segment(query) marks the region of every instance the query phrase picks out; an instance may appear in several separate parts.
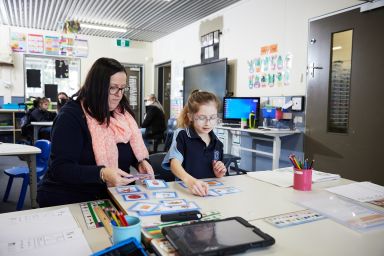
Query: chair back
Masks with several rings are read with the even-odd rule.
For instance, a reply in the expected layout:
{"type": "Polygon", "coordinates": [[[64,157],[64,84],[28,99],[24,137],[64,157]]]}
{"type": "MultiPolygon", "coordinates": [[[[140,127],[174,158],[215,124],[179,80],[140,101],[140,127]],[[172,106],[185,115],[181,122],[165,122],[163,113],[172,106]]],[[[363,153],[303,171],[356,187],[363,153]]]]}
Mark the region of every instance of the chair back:
{"type": "Polygon", "coordinates": [[[37,154],[36,157],[36,166],[42,168],[43,168],[44,172],[47,170],[48,164],[49,159],[51,150],[51,142],[47,140],[37,140],[34,145],[34,146],[39,148],[41,149],[41,153],[37,154]]]}
{"type": "Polygon", "coordinates": [[[166,152],[159,152],[161,153],[157,153],[149,155],[149,159],[151,163],[153,169],[156,176],[156,179],[162,179],[168,182],[171,181],[175,181],[175,177],[171,171],[163,169],[161,165],[164,158],[166,154],[166,152]]]}
{"type": "Polygon", "coordinates": [[[168,119],[166,132],[173,132],[177,127],[177,122],[176,118],[171,118],[169,119],[168,119]]]}
{"type": "Polygon", "coordinates": [[[164,151],[168,151],[170,147],[172,142],[173,136],[174,131],[177,129],[177,122],[176,118],[170,118],[167,123],[167,127],[166,132],[164,146],[164,151]]]}

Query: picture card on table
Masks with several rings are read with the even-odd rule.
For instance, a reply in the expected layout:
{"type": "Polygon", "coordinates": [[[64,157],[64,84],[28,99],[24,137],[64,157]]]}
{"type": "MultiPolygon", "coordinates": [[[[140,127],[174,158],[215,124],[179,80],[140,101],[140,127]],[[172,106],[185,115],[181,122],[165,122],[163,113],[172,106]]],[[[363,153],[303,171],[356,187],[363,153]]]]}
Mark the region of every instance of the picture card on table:
{"type": "Polygon", "coordinates": [[[222,187],[224,188],[219,188],[211,189],[215,192],[221,195],[230,194],[237,193],[241,191],[237,188],[233,187],[222,187]]]}
{"type": "Polygon", "coordinates": [[[116,187],[116,191],[121,194],[140,192],[140,190],[137,186],[133,185],[129,185],[127,186],[122,186],[116,187]]]}
{"type": "Polygon", "coordinates": [[[121,195],[125,201],[133,201],[144,200],[148,199],[148,195],[145,193],[131,193],[129,194],[121,194],[121,195]]]}
{"type": "Polygon", "coordinates": [[[137,202],[129,208],[128,209],[129,211],[144,212],[149,212],[153,211],[157,206],[158,208],[158,204],[156,203],[141,202],[137,202]]]}
{"type": "Polygon", "coordinates": [[[205,181],[210,187],[217,186],[222,186],[225,185],[221,182],[216,180],[207,180],[205,181]]]}
{"type": "Polygon", "coordinates": [[[141,216],[157,215],[169,213],[181,212],[185,211],[194,210],[198,210],[199,208],[197,204],[193,202],[188,202],[188,204],[186,205],[170,206],[166,206],[162,204],[161,204],[152,211],[144,212],[146,211],[140,211],[139,214],[141,216]]]}
{"type": "Polygon", "coordinates": [[[169,207],[180,206],[186,206],[188,204],[186,200],[184,199],[173,199],[169,200],[163,200],[161,201],[162,205],[169,207]]]}
{"type": "Polygon", "coordinates": [[[131,175],[135,178],[138,178],[140,180],[152,179],[155,177],[151,174],[145,174],[137,173],[139,174],[135,174],[131,175]]]}
{"type": "Polygon", "coordinates": [[[220,196],[222,195],[218,193],[212,189],[209,189],[208,192],[207,196],[215,197],[220,196]]]}
{"type": "Polygon", "coordinates": [[[158,199],[176,198],[178,197],[176,192],[170,191],[168,192],[153,192],[153,196],[158,199]]]}
{"type": "Polygon", "coordinates": [[[148,189],[159,189],[168,188],[168,184],[163,180],[157,179],[153,180],[144,180],[145,183],[148,189]]]}

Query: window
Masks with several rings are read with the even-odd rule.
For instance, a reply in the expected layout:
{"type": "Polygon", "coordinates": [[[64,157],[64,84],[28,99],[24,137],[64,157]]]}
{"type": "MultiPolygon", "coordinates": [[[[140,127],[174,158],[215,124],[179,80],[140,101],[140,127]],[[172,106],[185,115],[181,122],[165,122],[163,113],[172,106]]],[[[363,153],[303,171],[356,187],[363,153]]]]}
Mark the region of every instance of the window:
{"type": "Polygon", "coordinates": [[[50,97],[52,101],[56,102],[56,98],[52,99],[54,92],[58,91],[59,92],[63,91],[70,96],[79,90],[80,86],[80,78],[81,63],[79,58],[69,58],[45,56],[29,55],[25,55],[24,60],[24,68],[25,98],[29,99],[31,97],[50,97]]]}
{"type": "Polygon", "coordinates": [[[333,33],[332,36],[331,65],[329,90],[328,113],[328,117],[327,128],[328,132],[341,133],[348,133],[350,101],[350,86],[351,69],[352,47],[352,43],[353,29],[341,32],[333,33]]]}

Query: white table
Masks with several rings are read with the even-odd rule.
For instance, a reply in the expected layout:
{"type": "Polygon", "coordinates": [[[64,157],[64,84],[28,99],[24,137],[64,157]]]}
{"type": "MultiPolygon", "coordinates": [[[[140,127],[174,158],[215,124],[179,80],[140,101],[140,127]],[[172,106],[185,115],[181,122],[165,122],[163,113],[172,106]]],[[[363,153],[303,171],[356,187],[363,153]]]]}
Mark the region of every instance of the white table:
{"type": "Polygon", "coordinates": [[[2,143],[0,145],[0,156],[21,155],[25,155],[27,158],[27,163],[30,171],[29,174],[30,195],[31,201],[31,207],[36,208],[38,207],[36,199],[37,193],[37,184],[36,163],[36,159],[35,155],[42,152],[39,148],[32,146],[20,144],[2,143]]]}
{"type": "Polygon", "coordinates": [[[229,148],[232,143],[232,138],[233,134],[232,133],[237,131],[240,132],[244,132],[252,134],[252,138],[255,139],[265,141],[269,141],[273,143],[273,148],[272,153],[248,148],[240,147],[241,150],[248,151],[255,153],[259,155],[270,157],[272,158],[272,170],[279,168],[279,162],[281,150],[281,137],[289,136],[295,134],[302,133],[298,130],[284,130],[272,129],[268,130],[262,129],[247,129],[227,127],[222,126],[218,126],[215,128],[220,129],[228,130],[228,140],[224,143],[228,144],[226,148],[229,148]],[[262,135],[265,137],[258,137],[254,135],[262,135]]]}
{"type": "MultiPolygon", "coordinates": [[[[329,187],[350,183],[350,180],[341,179],[325,182],[314,183],[311,192],[296,191],[292,188],[283,188],[259,181],[244,175],[226,177],[219,179],[227,186],[234,186],[241,189],[240,193],[218,197],[203,198],[194,196],[177,184],[173,183],[168,183],[170,187],[165,191],[176,191],[181,198],[196,202],[201,208],[202,212],[218,210],[222,213],[223,218],[227,217],[240,216],[276,239],[276,244],[268,248],[250,250],[241,255],[266,255],[303,256],[312,255],[316,256],[331,255],[344,255],[353,256],[368,255],[379,256],[383,255],[384,249],[383,239],[384,235],[384,228],[361,233],[348,228],[330,219],[325,219],[300,225],[283,228],[277,228],[265,222],[263,218],[305,209],[293,203],[304,196],[308,196],[320,192],[329,187]]],[[[114,188],[108,188],[113,197],[125,210],[134,203],[123,201],[114,188]]],[[[144,224],[159,221],[159,216],[151,216],[149,217],[141,217],[144,224]]],[[[151,243],[161,255],[168,255],[155,244],[151,243]]],[[[139,185],[140,189],[146,192],[151,196],[152,192],[139,185]]],[[[151,202],[156,200],[150,198],[151,202]]]]}
{"type": "Polygon", "coordinates": [[[382,256],[384,253],[384,245],[383,241],[384,233],[384,229],[371,231],[364,233],[360,233],[335,222],[329,219],[325,219],[300,225],[283,228],[277,228],[267,223],[263,220],[251,221],[251,224],[259,228],[276,239],[276,244],[265,250],[254,250],[250,251],[245,255],[290,256],[310,256],[338,255],[359,256],[363,255],[376,256],[382,256]]]}
{"type": "Polygon", "coordinates": [[[43,127],[52,126],[53,124],[53,122],[51,121],[47,122],[31,122],[31,124],[33,127],[33,140],[32,145],[38,138],[38,133],[40,128],[43,127]]]}

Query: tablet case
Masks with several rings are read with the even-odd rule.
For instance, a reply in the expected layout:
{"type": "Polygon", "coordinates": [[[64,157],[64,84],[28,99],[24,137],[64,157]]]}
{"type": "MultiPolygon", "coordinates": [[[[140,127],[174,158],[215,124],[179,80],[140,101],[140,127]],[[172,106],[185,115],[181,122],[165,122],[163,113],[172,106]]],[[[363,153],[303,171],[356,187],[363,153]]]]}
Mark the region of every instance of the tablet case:
{"type": "MultiPolygon", "coordinates": [[[[220,220],[201,221],[183,225],[165,227],[161,230],[163,234],[178,251],[179,255],[226,255],[244,252],[249,249],[256,248],[267,247],[272,245],[275,243],[275,239],[269,235],[263,232],[259,229],[240,217],[233,217],[220,220]],[[210,246],[212,248],[206,251],[194,252],[189,249],[182,241],[181,243],[180,237],[172,230],[175,228],[185,227],[195,225],[214,223],[217,222],[229,221],[232,220],[236,220],[239,224],[252,229],[256,236],[255,239],[261,237],[263,240],[256,242],[247,243],[228,246],[225,248],[220,248],[214,245],[210,246]]],[[[188,241],[188,245],[191,241],[188,241]]]]}
{"type": "Polygon", "coordinates": [[[135,238],[130,238],[125,240],[111,246],[99,251],[93,253],[91,256],[116,255],[137,256],[145,256],[147,255],[145,251],[135,238]]]}

